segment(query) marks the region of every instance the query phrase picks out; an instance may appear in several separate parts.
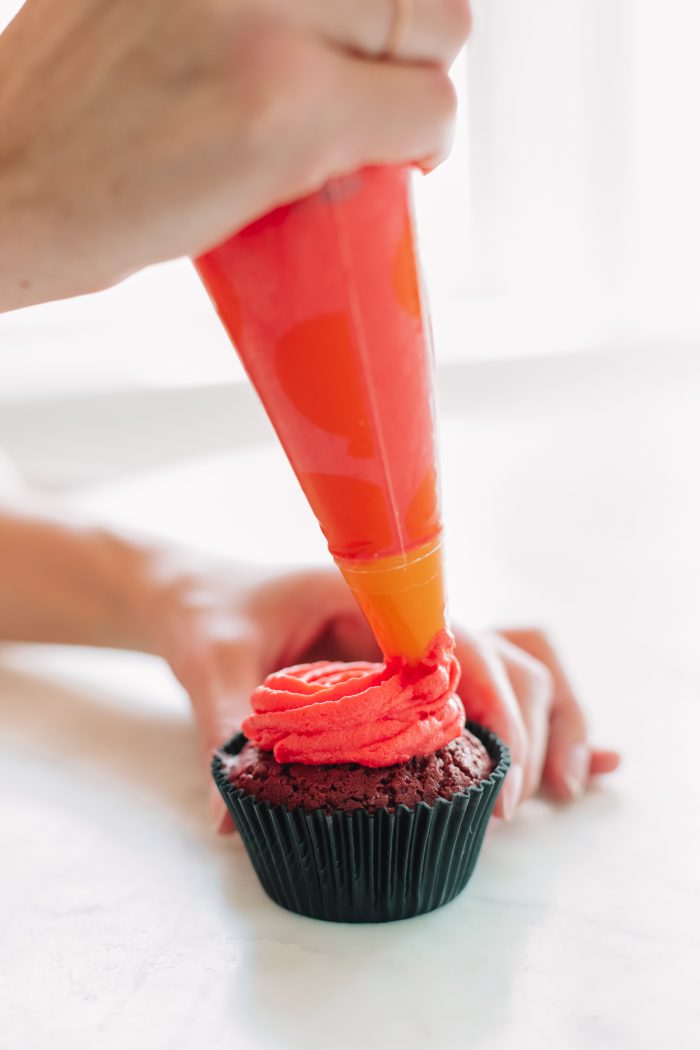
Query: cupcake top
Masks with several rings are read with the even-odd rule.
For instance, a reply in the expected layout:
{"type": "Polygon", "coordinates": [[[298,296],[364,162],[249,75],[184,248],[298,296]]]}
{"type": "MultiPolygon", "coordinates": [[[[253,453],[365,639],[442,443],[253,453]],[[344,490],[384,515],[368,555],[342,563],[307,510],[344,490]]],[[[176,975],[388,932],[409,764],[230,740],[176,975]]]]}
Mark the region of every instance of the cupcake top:
{"type": "Polygon", "coordinates": [[[454,639],[448,631],[440,631],[422,662],[412,665],[397,657],[384,664],[322,662],[293,666],[269,675],[250,697],[254,713],[242,723],[244,735],[262,751],[272,752],[277,763],[299,763],[313,766],[355,764],[376,769],[392,766],[419,757],[432,755],[460,736],[465,722],[464,708],[456,692],[460,671],[454,652],[454,639]]]}
{"type": "Polygon", "coordinates": [[[354,763],[327,765],[279,764],[270,752],[248,742],[237,755],[225,757],[231,783],[254,797],[256,801],[285,806],[289,809],[322,810],[326,812],[364,810],[370,814],[382,809],[393,812],[399,804],[412,809],[422,801],[431,806],[440,798],[448,800],[483,780],[491,773],[494,764],[482,742],[466,730],[457,738],[428,756],[414,757],[403,763],[381,768],[372,768],[354,763]]]}

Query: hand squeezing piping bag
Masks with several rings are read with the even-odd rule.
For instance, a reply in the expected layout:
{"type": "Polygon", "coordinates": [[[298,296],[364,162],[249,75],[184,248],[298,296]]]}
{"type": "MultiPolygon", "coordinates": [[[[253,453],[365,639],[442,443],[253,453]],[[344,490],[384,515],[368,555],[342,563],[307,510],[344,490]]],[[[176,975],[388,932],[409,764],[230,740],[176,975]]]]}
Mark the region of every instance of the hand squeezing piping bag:
{"type": "Polygon", "coordinates": [[[326,538],[330,552],[368,620],[385,656],[419,660],[446,621],[433,407],[432,354],[414,245],[408,169],[370,167],[353,175],[332,180],[318,193],[273,211],[196,260],[197,269],[255,387],[326,538]]]}

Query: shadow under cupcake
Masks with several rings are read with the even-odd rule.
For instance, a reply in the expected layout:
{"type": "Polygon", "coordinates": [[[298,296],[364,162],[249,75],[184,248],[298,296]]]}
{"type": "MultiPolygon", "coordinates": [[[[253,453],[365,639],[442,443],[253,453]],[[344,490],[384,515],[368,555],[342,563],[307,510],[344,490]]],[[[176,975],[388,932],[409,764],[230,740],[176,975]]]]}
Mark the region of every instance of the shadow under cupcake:
{"type": "Polygon", "coordinates": [[[462,735],[429,755],[378,768],[352,763],[307,765],[297,762],[280,762],[239,733],[214,756],[211,770],[265,891],[273,901],[294,912],[314,918],[342,922],[388,922],[428,912],[454,899],[465,887],[475,867],[487,825],[511,760],[507,748],[491,731],[469,721],[462,735]]]}

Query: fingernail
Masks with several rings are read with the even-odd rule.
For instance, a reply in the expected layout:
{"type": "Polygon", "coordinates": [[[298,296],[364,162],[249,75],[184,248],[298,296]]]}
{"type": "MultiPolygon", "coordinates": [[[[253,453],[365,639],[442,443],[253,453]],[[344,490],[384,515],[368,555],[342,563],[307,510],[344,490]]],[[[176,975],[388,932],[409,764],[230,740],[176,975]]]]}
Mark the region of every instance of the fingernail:
{"type": "Polygon", "coordinates": [[[579,797],[586,786],[588,780],[590,765],[590,751],[588,745],[584,743],[580,743],[571,747],[565,759],[563,774],[563,779],[572,799],[579,797]]]}
{"type": "Polygon", "coordinates": [[[506,776],[503,787],[503,818],[506,820],[511,820],[515,814],[516,810],[521,798],[523,782],[523,767],[519,764],[515,764],[511,768],[506,776]]]}
{"type": "Polygon", "coordinates": [[[416,162],[416,167],[425,175],[430,174],[440,164],[440,158],[437,156],[432,156],[416,162]]]}

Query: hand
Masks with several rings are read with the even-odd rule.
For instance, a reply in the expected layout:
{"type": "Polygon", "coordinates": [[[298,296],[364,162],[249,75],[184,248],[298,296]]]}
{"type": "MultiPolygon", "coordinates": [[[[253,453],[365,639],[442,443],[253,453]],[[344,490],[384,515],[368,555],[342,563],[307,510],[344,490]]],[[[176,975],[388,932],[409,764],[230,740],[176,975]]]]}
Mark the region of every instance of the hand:
{"type": "MultiPolygon", "coordinates": [[[[230,567],[221,571],[186,574],[166,590],[167,603],[155,616],[162,626],[162,642],[154,648],[165,656],[192,699],[208,766],[212,751],[234,733],[249,710],[249,694],[269,672],[284,665],[321,659],[379,659],[378,649],[346,586],[334,571],[310,570],[280,574],[230,567]]],[[[575,799],[585,789],[592,775],[613,771],[620,761],[616,752],[593,749],[589,742],[583,713],[554,651],[542,633],[535,630],[469,635],[457,629],[457,654],[462,666],[460,692],[469,717],[493,729],[511,748],[512,764],[496,807],[496,814],[510,819],[520,802],[536,793],[543,784],[561,800],[575,799]]],[[[217,789],[212,785],[211,800],[213,825],[222,832],[233,830],[217,789]]]]}
{"type": "Polygon", "coordinates": [[[584,713],[555,651],[544,632],[532,628],[471,635],[456,629],[457,655],[463,671],[459,689],[469,718],[488,726],[507,743],[511,752],[511,767],[498,800],[496,814],[508,819],[512,817],[519,803],[537,793],[541,786],[547,787],[555,797],[565,801],[579,797],[589,784],[591,776],[615,771],[621,759],[617,751],[594,749],[589,742],[584,713]]]}
{"type": "MultiPolygon", "coordinates": [[[[178,555],[175,563],[164,565],[163,580],[154,588],[161,593],[160,601],[150,603],[150,618],[157,633],[144,647],[164,657],[191,698],[202,741],[207,772],[213,752],[231,737],[250,711],[249,700],[253,689],[272,671],[288,665],[319,660],[381,660],[381,653],[347,586],[335,570],[300,570],[284,573],[234,564],[218,567],[194,566],[183,572],[178,555]]],[[[234,828],[215,784],[210,785],[210,815],[215,831],[230,832],[234,828]]]]}
{"type": "Polygon", "coordinates": [[[115,0],[28,0],[0,39],[0,244],[0,310],[97,290],[144,266],[173,257],[198,254],[274,206],[313,191],[330,177],[369,164],[406,163],[444,156],[450,142],[456,98],[446,70],[469,33],[469,0],[415,0],[407,34],[397,56],[383,56],[394,16],[394,0],[115,0]]]}

